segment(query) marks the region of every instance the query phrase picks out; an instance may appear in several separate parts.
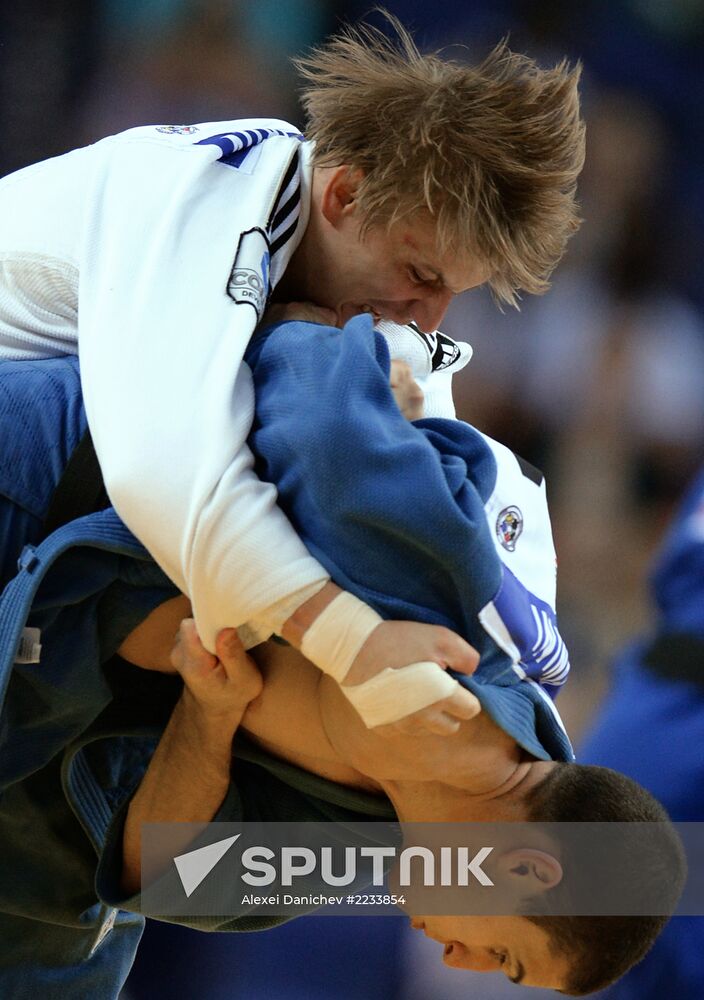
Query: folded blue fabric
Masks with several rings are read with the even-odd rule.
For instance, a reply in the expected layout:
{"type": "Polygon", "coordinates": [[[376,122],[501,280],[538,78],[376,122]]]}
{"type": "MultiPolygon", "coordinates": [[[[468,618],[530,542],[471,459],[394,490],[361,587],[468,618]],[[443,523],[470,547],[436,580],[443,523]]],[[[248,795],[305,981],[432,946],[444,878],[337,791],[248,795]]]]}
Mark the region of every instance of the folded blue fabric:
{"type": "MultiPolygon", "coordinates": [[[[483,506],[495,483],[496,462],[482,435],[459,421],[427,420],[409,424],[399,412],[388,385],[389,357],[384,339],[374,332],[369,317],[356,317],[341,331],[311,324],[285,323],[254,338],[247,355],[256,386],[257,413],[250,440],[261,476],[276,484],[282,505],[311,552],[324,564],[335,580],[388,618],[417,620],[451,627],[479,650],[482,659],[474,676],[457,678],[480,699],[484,710],[527,751],[542,759],[572,760],[570,742],[544,689],[516,674],[509,659],[478,623],[477,612],[498,593],[503,571],[490,535],[483,506]]],[[[6,781],[35,769],[103,708],[108,696],[94,662],[117,644],[118,622],[134,624],[170,592],[170,585],[129,532],[110,509],[65,526],[39,546],[37,567],[25,564],[0,601],[0,693],[6,685],[23,625],[28,622],[54,638],[42,652],[42,669],[14,670],[27,676],[27,701],[18,708],[21,718],[4,715],[2,734],[12,740],[18,752],[8,755],[6,781]],[[98,687],[90,698],[82,676],[98,687]],[[26,744],[16,736],[27,727],[26,744]],[[29,731],[43,732],[38,742],[29,731]]],[[[58,359],[37,364],[10,361],[0,365],[0,431],[12,447],[0,460],[0,487],[35,518],[43,518],[56,482],[85,425],[79,391],[77,359],[58,359]],[[28,403],[40,393],[43,433],[36,433],[28,403]],[[26,401],[13,422],[18,397],[26,401]]]]}
{"type": "Polygon", "coordinates": [[[466,638],[482,655],[474,676],[455,675],[481,701],[483,709],[526,750],[542,759],[573,760],[570,742],[548,696],[538,685],[518,677],[509,658],[480,625],[477,614],[499,592],[503,568],[491,538],[484,508],[496,480],[496,462],[482,435],[462,421],[430,419],[410,423],[401,415],[389,387],[389,355],[384,338],[374,331],[370,316],[357,316],[342,330],[293,321],[262,331],[252,342],[245,357],[254,377],[257,417],[249,440],[258,462],[257,474],[277,485],[280,503],[308,548],[338,582],[388,619],[410,619],[447,626],[466,638]]]}

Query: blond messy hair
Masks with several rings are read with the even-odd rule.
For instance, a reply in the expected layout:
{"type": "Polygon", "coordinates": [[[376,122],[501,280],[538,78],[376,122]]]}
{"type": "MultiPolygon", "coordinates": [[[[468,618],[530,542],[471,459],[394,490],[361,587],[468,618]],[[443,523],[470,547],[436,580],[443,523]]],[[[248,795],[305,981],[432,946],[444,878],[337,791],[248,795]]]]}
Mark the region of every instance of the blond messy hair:
{"type": "Polygon", "coordinates": [[[315,142],[314,164],[324,166],[350,165],[364,174],[357,195],[365,226],[390,225],[416,212],[429,212],[436,224],[440,251],[471,252],[490,268],[490,286],[497,300],[515,305],[518,291],[540,294],[549,288],[548,279],[580,221],[575,200],[576,182],[584,160],[584,126],[580,117],[578,87],[581,66],[570,67],[565,59],[552,69],[542,69],[529,57],[512,52],[502,40],[477,67],[420,53],[410,35],[395,17],[384,12],[397,34],[394,40],[367,24],[348,28],[294,63],[306,82],[301,97],[308,120],[307,137],[315,142]]]}

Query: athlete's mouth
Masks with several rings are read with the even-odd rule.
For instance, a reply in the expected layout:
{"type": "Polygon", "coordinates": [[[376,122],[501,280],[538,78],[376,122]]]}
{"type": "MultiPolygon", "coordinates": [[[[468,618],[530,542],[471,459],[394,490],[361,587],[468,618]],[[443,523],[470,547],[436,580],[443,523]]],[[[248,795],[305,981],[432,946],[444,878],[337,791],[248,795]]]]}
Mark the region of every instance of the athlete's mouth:
{"type": "Polygon", "coordinates": [[[360,312],[366,313],[372,315],[374,322],[377,323],[381,321],[382,317],[371,305],[365,304],[360,307],[360,312]]]}

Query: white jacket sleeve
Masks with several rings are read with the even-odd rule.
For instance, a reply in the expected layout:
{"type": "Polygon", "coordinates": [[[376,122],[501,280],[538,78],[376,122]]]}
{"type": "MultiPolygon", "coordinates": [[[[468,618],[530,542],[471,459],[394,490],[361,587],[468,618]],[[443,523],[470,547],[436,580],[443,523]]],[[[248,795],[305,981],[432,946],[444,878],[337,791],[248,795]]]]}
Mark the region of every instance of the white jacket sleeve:
{"type": "Polygon", "coordinates": [[[176,584],[191,598],[200,635],[211,650],[217,630],[256,619],[278,628],[276,604],[285,597],[329,578],[321,566],[311,557],[276,504],[275,488],[258,480],[246,441],[254,412],[251,374],[241,359],[257,319],[253,307],[231,300],[227,288],[242,225],[242,208],[257,195],[253,176],[193,154],[193,149],[140,138],[131,141],[105,142],[88,185],[79,290],[79,351],[87,415],[109,496],[120,516],[176,584]]]}

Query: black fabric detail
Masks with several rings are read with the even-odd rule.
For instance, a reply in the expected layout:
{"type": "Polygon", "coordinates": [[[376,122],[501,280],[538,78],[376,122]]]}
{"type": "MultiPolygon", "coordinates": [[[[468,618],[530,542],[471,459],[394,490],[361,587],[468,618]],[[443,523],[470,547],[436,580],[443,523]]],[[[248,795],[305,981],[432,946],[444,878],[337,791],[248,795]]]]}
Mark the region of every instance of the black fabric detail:
{"type": "Polygon", "coordinates": [[[289,228],[276,239],[271,245],[271,255],[272,259],[277,252],[284,246],[293,235],[296,230],[299,221],[297,217],[289,228]]]}
{"type": "Polygon", "coordinates": [[[276,216],[280,210],[279,202],[298,169],[300,155],[299,150],[297,148],[287,169],[278,191],[267,226],[268,231],[271,232],[275,227],[276,216]]]}
{"type": "Polygon", "coordinates": [[[91,731],[103,732],[165,726],[183,690],[183,682],[179,675],[139,668],[116,654],[103,664],[102,669],[113,695],[112,700],[93,724],[91,731]]]}
{"type": "Polygon", "coordinates": [[[430,356],[431,362],[431,370],[434,372],[446,369],[456,362],[460,355],[459,345],[449,336],[439,331],[432,333],[426,333],[421,330],[414,321],[405,325],[414,332],[423,343],[430,356]]]}
{"type": "Polygon", "coordinates": [[[271,232],[273,233],[300,201],[301,191],[299,185],[287,200],[276,213],[271,224],[271,232]]]}
{"type": "Polygon", "coordinates": [[[704,640],[689,633],[665,633],[657,636],[643,656],[643,663],[652,672],[664,678],[697,684],[704,687],[704,640]]]}
{"type": "Polygon", "coordinates": [[[110,503],[105,487],[90,433],[88,429],[72,453],[52,496],[44,523],[44,533],[45,537],[67,523],[81,517],[109,507],[110,503]]]}
{"type": "Polygon", "coordinates": [[[518,455],[515,456],[523,475],[540,487],[544,479],[544,476],[542,472],[534,466],[518,455]]]}
{"type": "Polygon", "coordinates": [[[435,335],[436,342],[432,357],[432,371],[438,371],[450,366],[456,361],[460,354],[460,350],[457,344],[453,339],[438,331],[435,335]]]}

